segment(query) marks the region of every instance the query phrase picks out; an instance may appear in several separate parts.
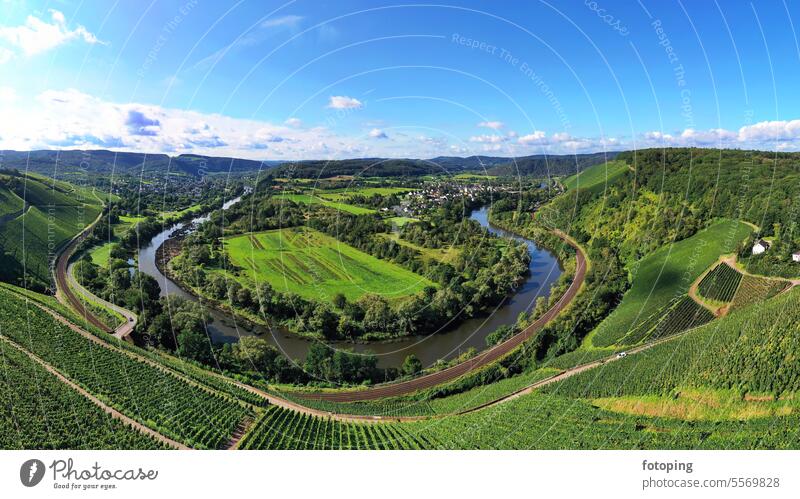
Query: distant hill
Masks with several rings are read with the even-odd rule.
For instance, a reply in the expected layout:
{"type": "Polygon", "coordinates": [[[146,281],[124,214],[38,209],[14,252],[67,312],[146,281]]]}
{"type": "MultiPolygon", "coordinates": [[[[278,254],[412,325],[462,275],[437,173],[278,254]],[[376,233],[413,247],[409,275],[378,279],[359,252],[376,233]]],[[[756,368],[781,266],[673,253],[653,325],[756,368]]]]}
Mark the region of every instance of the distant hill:
{"type": "Polygon", "coordinates": [[[344,175],[372,177],[410,176],[445,174],[456,174],[462,172],[485,172],[490,175],[507,176],[554,176],[573,175],[588,167],[614,159],[618,152],[568,155],[537,155],[514,158],[485,156],[455,157],[438,157],[426,160],[414,159],[391,159],[371,158],[323,161],[319,160],[285,163],[275,170],[274,176],[290,176],[302,178],[327,178],[344,175]]]}
{"type": "Polygon", "coordinates": [[[50,266],[59,249],[86,226],[96,219],[102,209],[104,201],[102,194],[89,189],[31,174],[26,175],[12,170],[0,170],[0,280],[35,289],[42,289],[50,285],[50,266]]]}
{"type": "Polygon", "coordinates": [[[591,166],[615,159],[619,152],[603,152],[599,153],[566,155],[537,155],[515,158],[506,158],[506,163],[498,164],[488,169],[487,173],[491,175],[506,176],[559,176],[576,174],[591,166]]]}
{"type": "Polygon", "coordinates": [[[72,175],[81,174],[108,174],[113,172],[117,174],[163,174],[167,172],[195,176],[205,173],[218,173],[255,171],[273,166],[282,162],[276,161],[258,161],[234,158],[214,157],[188,154],[172,157],[162,154],[151,154],[124,152],[115,152],[104,150],[73,150],[65,151],[41,150],[26,152],[6,150],[2,152],[2,168],[14,168],[23,172],[32,172],[59,178],[68,178],[72,175]]]}

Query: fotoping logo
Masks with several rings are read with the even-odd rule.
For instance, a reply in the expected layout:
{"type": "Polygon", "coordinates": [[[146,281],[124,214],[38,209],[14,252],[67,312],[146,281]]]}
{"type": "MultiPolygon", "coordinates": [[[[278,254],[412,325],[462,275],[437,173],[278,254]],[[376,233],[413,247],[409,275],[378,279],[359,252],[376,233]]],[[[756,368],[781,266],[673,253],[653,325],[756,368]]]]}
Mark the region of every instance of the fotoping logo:
{"type": "Polygon", "coordinates": [[[40,483],[45,473],[45,466],[43,462],[37,459],[30,459],[22,464],[20,471],[20,479],[23,485],[27,487],[34,487],[40,483]]]}

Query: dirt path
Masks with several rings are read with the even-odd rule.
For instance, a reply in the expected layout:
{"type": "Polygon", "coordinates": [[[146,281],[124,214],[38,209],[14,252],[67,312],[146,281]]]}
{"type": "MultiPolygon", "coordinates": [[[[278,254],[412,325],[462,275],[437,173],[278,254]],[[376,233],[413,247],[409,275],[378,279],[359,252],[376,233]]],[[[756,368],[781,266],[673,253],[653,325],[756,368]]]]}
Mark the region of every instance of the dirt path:
{"type": "Polygon", "coordinates": [[[505,356],[529,339],[570,304],[583,285],[587,268],[587,260],[580,246],[560,231],[555,232],[576,250],[576,273],[571,285],[557,303],[532,324],[516,335],[505,341],[491,348],[484,350],[472,358],[443,370],[402,382],[383,385],[358,391],[323,392],[303,394],[298,396],[311,400],[321,400],[341,402],[363,401],[403,395],[433,387],[446,382],[454,380],[468,373],[490,364],[505,356]]]}
{"type": "Polygon", "coordinates": [[[57,377],[60,381],[79,393],[96,405],[112,417],[132,427],[139,432],[152,437],[165,444],[177,449],[186,450],[190,448],[161,434],[145,426],[104,403],[87,391],[61,374],[58,370],[11,340],[1,335],[0,339],[26,355],[50,373],[57,377]]]}
{"type": "Polygon", "coordinates": [[[126,341],[133,342],[130,336],[136,326],[138,319],[137,315],[131,311],[107,301],[93,294],[76,280],[73,271],[74,263],[67,264],[67,278],[69,287],[75,290],[88,301],[98,303],[102,306],[115,312],[123,316],[124,322],[111,332],[115,337],[126,341]]]}

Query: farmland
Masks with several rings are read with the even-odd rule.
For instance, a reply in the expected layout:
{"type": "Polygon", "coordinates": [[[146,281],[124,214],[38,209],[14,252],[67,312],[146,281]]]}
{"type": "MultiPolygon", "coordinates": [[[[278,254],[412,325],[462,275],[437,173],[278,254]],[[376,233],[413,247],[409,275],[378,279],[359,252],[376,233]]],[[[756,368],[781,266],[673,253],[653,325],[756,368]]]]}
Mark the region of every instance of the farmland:
{"type": "Polygon", "coordinates": [[[774,397],[800,391],[800,379],[797,362],[790,361],[799,353],[795,334],[785,334],[800,325],[800,293],[795,291],[774,298],[757,307],[749,307],[703,326],[688,334],[595,370],[580,374],[546,389],[560,394],[584,398],[601,398],[627,396],[660,395],[666,396],[687,388],[735,389],[740,393],[770,394],[774,397]]]}
{"type": "Polygon", "coordinates": [[[563,182],[566,189],[574,189],[578,188],[585,189],[595,192],[602,192],[605,188],[621,178],[628,170],[627,164],[623,161],[610,161],[606,163],[601,163],[590,167],[575,175],[566,178],[563,182]]]}
{"type": "Polygon", "coordinates": [[[92,190],[36,176],[15,176],[2,174],[0,179],[0,211],[2,218],[0,228],[0,279],[9,282],[21,282],[24,276],[37,287],[44,287],[50,282],[49,261],[53,256],[53,252],[73,237],[98,216],[103,203],[92,190]]]}
{"type": "Polygon", "coordinates": [[[233,264],[243,269],[239,276],[259,282],[268,282],[277,290],[292,292],[304,297],[330,299],[335,293],[342,293],[350,300],[354,300],[366,293],[376,293],[391,299],[400,298],[414,294],[434,284],[430,281],[392,263],[377,259],[315,230],[305,227],[270,231],[225,238],[225,246],[233,264]]]}
{"type": "Polygon", "coordinates": [[[66,326],[56,322],[45,312],[35,307],[26,306],[23,300],[5,290],[0,290],[0,322],[3,326],[1,334],[16,342],[92,393],[106,401],[113,407],[154,430],[189,445],[204,448],[217,448],[222,446],[242,421],[252,416],[252,411],[240,403],[190,384],[176,376],[115,349],[100,345],[66,326]]]}
{"type": "Polygon", "coordinates": [[[698,286],[699,293],[702,297],[721,302],[729,302],[733,299],[735,295],[743,275],[725,263],[721,263],[708,273],[700,282],[698,286]]]}
{"type": "Polygon", "coordinates": [[[401,195],[411,191],[413,189],[401,187],[357,187],[357,188],[333,191],[317,191],[317,196],[324,199],[332,201],[346,201],[354,196],[358,195],[366,197],[370,197],[376,195],[385,196],[394,195],[401,195]]]}
{"type": "Polygon", "coordinates": [[[283,194],[278,198],[291,201],[296,203],[309,204],[319,204],[331,208],[358,215],[371,213],[375,213],[375,210],[353,205],[338,201],[333,201],[309,194],[283,194]]]}
{"type": "Polygon", "coordinates": [[[162,446],[153,439],[133,430],[106,414],[101,409],[40,366],[26,355],[4,341],[0,340],[0,397],[4,402],[0,407],[0,449],[158,449],[162,446]]]}
{"type": "Polygon", "coordinates": [[[772,279],[749,275],[744,275],[733,299],[732,308],[736,309],[745,307],[768,299],[789,288],[790,282],[783,280],[772,279]]]}
{"type": "Polygon", "coordinates": [[[665,312],[664,305],[687,292],[692,282],[696,279],[723,254],[731,252],[738,243],[747,236],[751,229],[745,224],[734,221],[720,221],[689,238],[666,246],[641,260],[631,272],[632,278],[631,288],[626,292],[621,303],[600,325],[590,337],[592,345],[598,347],[608,347],[623,339],[626,334],[646,322],[658,320],[658,315],[653,315],[661,309],[665,312]]]}

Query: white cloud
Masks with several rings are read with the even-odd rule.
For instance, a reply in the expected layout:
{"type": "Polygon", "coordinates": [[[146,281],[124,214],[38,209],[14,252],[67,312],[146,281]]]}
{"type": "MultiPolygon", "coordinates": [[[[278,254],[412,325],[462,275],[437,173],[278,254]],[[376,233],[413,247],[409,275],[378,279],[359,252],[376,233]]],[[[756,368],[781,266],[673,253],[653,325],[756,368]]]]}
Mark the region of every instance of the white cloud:
{"type": "Polygon", "coordinates": [[[10,105],[16,102],[18,98],[15,89],[11,87],[5,86],[0,86],[0,103],[7,105],[10,105]]]}
{"type": "Polygon", "coordinates": [[[372,138],[383,139],[388,139],[388,135],[382,130],[377,128],[374,129],[373,129],[369,132],[369,136],[372,138]]]}
{"type": "Polygon", "coordinates": [[[4,64],[10,60],[14,57],[14,52],[8,49],[1,47],[0,48],[0,64],[4,64]]]}
{"type": "Polygon", "coordinates": [[[363,107],[363,103],[357,99],[352,97],[344,96],[331,96],[328,103],[327,107],[333,109],[359,109],[363,107]]]}
{"type": "Polygon", "coordinates": [[[290,127],[294,128],[298,128],[302,126],[302,120],[301,120],[297,118],[293,117],[284,121],[284,124],[290,127]]]}
{"type": "Polygon", "coordinates": [[[67,27],[65,17],[61,12],[50,9],[52,24],[33,15],[28,16],[24,25],[11,27],[0,27],[0,41],[4,41],[16,51],[5,48],[0,48],[0,62],[6,62],[19,53],[29,56],[35,55],[49,50],[73,40],[81,40],[89,44],[104,44],[96,36],[81,25],[72,30],[67,27]]]}
{"type": "Polygon", "coordinates": [[[499,130],[503,128],[505,126],[503,122],[497,121],[484,121],[486,122],[481,122],[477,125],[478,127],[489,128],[495,130],[499,130]]]}
{"type": "Polygon", "coordinates": [[[303,16],[295,15],[286,15],[280,17],[268,19],[263,22],[260,26],[267,28],[283,27],[296,28],[297,26],[304,18],[303,16]]]}
{"type": "Polygon", "coordinates": [[[746,126],[740,128],[737,135],[738,140],[746,142],[751,141],[765,142],[778,141],[795,141],[800,139],[800,120],[792,120],[790,121],[766,121],[746,126]]]}
{"type": "Polygon", "coordinates": [[[518,142],[522,144],[533,144],[543,142],[546,137],[546,132],[537,130],[532,133],[518,137],[518,142]]]}
{"type": "Polygon", "coordinates": [[[475,143],[492,144],[496,144],[506,142],[508,138],[500,135],[492,134],[483,134],[485,135],[474,136],[470,137],[469,141],[475,143]]]}

